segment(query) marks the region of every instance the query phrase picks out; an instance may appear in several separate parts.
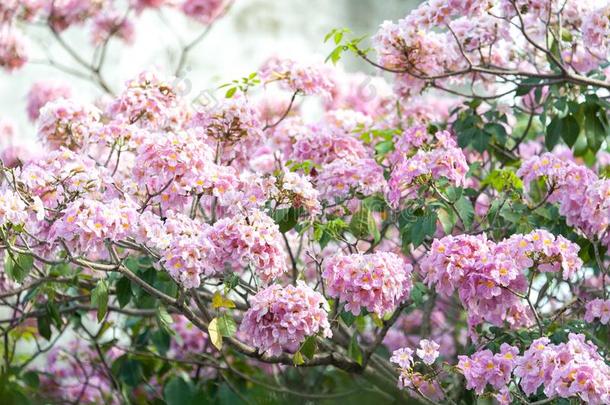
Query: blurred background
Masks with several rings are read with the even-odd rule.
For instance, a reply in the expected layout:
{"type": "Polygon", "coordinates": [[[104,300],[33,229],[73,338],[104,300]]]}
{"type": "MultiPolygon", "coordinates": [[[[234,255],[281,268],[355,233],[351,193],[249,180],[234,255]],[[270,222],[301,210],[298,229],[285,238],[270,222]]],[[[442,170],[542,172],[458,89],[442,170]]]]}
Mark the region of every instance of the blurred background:
{"type": "MultiPolygon", "coordinates": [[[[255,71],[268,58],[274,55],[302,60],[316,58],[323,61],[333,48],[332,44],[323,43],[324,36],[334,28],[349,27],[356,36],[371,37],[384,20],[396,20],[403,17],[419,2],[415,0],[299,0],[282,1],[272,0],[236,0],[226,16],[216,21],[208,34],[190,54],[180,76],[188,80],[194,95],[255,71]]],[[[103,76],[115,92],[119,91],[123,83],[144,69],[155,67],[164,72],[174,72],[182,44],[190,42],[206,28],[181,14],[165,7],[161,12],[146,9],[136,21],[136,42],[128,46],[118,41],[111,41],[103,76]]],[[[17,137],[34,140],[35,136],[33,125],[28,122],[25,111],[25,97],[31,86],[36,80],[58,80],[71,84],[77,97],[89,101],[102,93],[88,82],[59,71],[45,63],[49,54],[66,65],[75,66],[68,54],[63,51],[45,27],[23,27],[33,40],[30,49],[32,63],[11,75],[0,71],[0,119],[11,119],[17,127],[17,137]]],[[[87,60],[91,60],[93,49],[89,42],[89,29],[85,27],[74,27],[62,34],[67,42],[87,60]]],[[[346,57],[341,62],[347,71],[363,70],[370,72],[370,67],[353,57],[346,57]]]]}

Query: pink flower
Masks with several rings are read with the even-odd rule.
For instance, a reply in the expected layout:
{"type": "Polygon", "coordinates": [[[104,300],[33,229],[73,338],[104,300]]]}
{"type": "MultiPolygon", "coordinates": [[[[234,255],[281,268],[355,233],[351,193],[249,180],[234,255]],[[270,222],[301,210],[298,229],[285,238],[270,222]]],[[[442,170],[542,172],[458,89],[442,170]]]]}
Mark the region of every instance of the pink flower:
{"type": "Polygon", "coordinates": [[[585,335],[569,333],[567,343],[551,344],[548,338],[536,339],[518,360],[514,372],[515,376],[520,378],[520,384],[524,392],[529,395],[535,392],[543,385],[545,395],[550,398],[557,396],[565,398],[576,396],[588,403],[599,404],[607,403],[610,398],[610,367],[598,353],[597,348],[594,344],[585,340],[585,335]]]}
{"type": "Polygon", "coordinates": [[[174,129],[181,128],[187,119],[189,110],[179,96],[182,91],[176,80],[171,77],[165,78],[153,71],[143,71],[135,78],[126,82],[126,87],[120,95],[107,106],[106,115],[112,118],[112,123],[125,125],[134,124],[140,127],[155,130],[170,128],[174,129]]]}
{"type": "Polygon", "coordinates": [[[397,364],[401,368],[406,369],[410,369],[413,364],[413,350],[409,348],[401,348],[394,351],[390,360],[393,363],[397,364]]]}
{"type": "Polygon", "coordinates": [[[92,43],[97,46],[102,45],[111,38],[118,38],[129,44],[133,43],[135,29],[133,23],[122,14],[115,10],[109,9],[96,14],[93,20],[92,30],[91,35],[92,43]]]}
{"type": "Polygon", "coordinates": [[[269,283],[282,275],[287,271],[286,258],[284,254],[282,238],[277,224],[266,214],[254,208],[245,214],[237,214],[231,217],[222,218],[215,223],[209,233],[209,237],[214,245],[213,265],[221,272],[227,264],[240,271],[244,266],[251,265],[256,273],[264,283],[269,283]]]}
{"type": "Polygon", "coordinates": [[[350,161],[370,157],[370,153],[359,140],[332,127],[323,125],[315,125],[305,129],[296,140],[293,146],[292,158],[299,161],[304,161],[309,160],[317,164],[323,165],[330,163],[335,160],[344,158],[350,161]]]}
{"type": "Polygon", "coordinates": [[[337,297],[340,303],[345,303],[345,310],[351,312],[355,315],[360,314],[361,308],[366,308],[369,312],[373,312],[382,317],[387,313],[394,311],[399,304],[407,298],[412,285],[411,278],[412,266],[404,262],[402,258],[394,253],[384,252],[369,254],[336,255],[325,261],[322,276],[327,286],[327,294],[332,297],[337,297]]]}
{"type": "Polygon", "coordinates": [[[40,115],[38,119],[38,133],[43,143],[52,149],[58,149],[61,147],[65,147],[69,149],[76,150],[83,148],[88,144],[91,132],[100,124],[101,112],[93,106],[89,105],[82,105],[67,99],[59,98],[45,105],[40,111],[40,115]]]}
{"type": "Polygon", "coordinates": [[[155,202],[160,202],[164,208],[180,208],[186,204],[189,193],[194,191],[198,193],[210,192],[219,176],[219,168],[213,161],[213,151],[208,145],[197,138],[190,132],[154,132],[146,135],[141,141],[132,171],[135,180],[143,194],[153,195],[155,202]]]}
{"type": "Polygon", "coordinates": [[[69,204],[60,217],[50,227],[48,240],[52,243],[64,242],[72,254],[78,255],[82,254],[93,259],[104,258],[108,256],[105,244],[106,239],[117,241],[125,238],[131,234],[131,224],[136,223],[137,219],[136,207],[128,201],[115,199],[106,203],[99,201],[85,198],[81,198],[69,204]]]}
{"type": "Polygon", "coordinates": [[[306,95],[319,94],[329,97],[333,87],[333,83],[328,79],[323,65],[318,66],[305,64],[289,59],[284,59],[272,58],[264,64],[259,73],[262,80],[267,83],[278,81],[286,88],[294,92],[299,91],[306,95]]]}
{"type": "Polygon", "coordinates": [[[494,354],[489,350],[484,350],[476,352],[471,356],[458,355],[458,367],[463,373],[467,383],[466,388],[475,390],[478,395],[482,394],[487,384],[490,384],[494,389],[499,390],[505,388],[509,381],[519,352],[517,348],[504,343],[501,347],[500,353],[494,354]]]}
{"type": "Polygon", "coordinates": [[[388,199],[392,206],[398,207],[402,199],[413,196],[421,183],[431,180],[447,179],[454,185],[461,186],[465,185],[466,177],[469,168],[462,150],[457,147],[450,133],[445,131],[437,132],[433,137],[424,132],[424,128],[418,127],[408,132],[397,142],[397,148],[390,158],[396,164],[392,171],[388,184],[389,188],[388,199]],[[418,147],[425,141],[429,145],[433,139],[435,142],[430,150],[418,147]]]}
{"type": "Polygon", "coordinates": [[[164,232],[170,236],[168,246],[164,247],[164,239],[157,239],[153,232],[153,240],[160,244],[162,257],[160,261],[173,279],[188,289],[199,287],[203,276],[212,276],[223,270],[215,268],[211,259],[214,251],[214,246],[209,238],[210,226],[197,220],[193,220],[187,216],[170,211],[166,213],[168,217],[164,224],[164,232]]]}
{"type": "Polygon", "coordinates": [[[204,24],[209,24],[215,20],[220,15],[224,8],[225,0],[184,0],[181,7],[184,14],[204,24]]]}
{"type": "Polygon", "coordinates": [[[372,158],[349,159],[341,158],[323,166],[320,173],[316,179],[316,183],[324,200],[334,203],[338,199],[343,199],[354,193],[360,193],[365,195],[369,195],[386,191],[387,183],[384,177],[383,168],[372,158]]]}
{"type": "Polygon", "coordinates": [[[278,355],[285,351],[290,352],[296,352],[307,337],[318,335],[327,338],[333,336],[328,321],[328,304],[322,295],[312,289],[300,280],[296,286],[290,285],[284,287],[274,284],[260,291],[254,296],[250,298],[250,308],[245,314],[239,329],[239,333],[245,341],[258,349],[262,353],[270,355],[278,355]]]}
{"type": "Polygon", "coordinates": [[[5,27],[0,27],[0,68],[2,68],[9,72],[16,70],[24,66],[28,59],[28,53],[24,38],[21,33],[13,29],[9,29],[5,27]]]}
{"type": "Polygon", "coordinates": [[[5,226],[3,225],[11,224],[15,226],[24,224],[28,218],[27,206],[21,196],[9,189],[0,190],[0,225],[5,226]]]}
{"type": "Polygon", "coordinates": [[[440,346],[439,344],[433,341],[426,339],[422,339],[420,342],[420,348],[416,350],[417,355],[421,358],[424,363],[429,365],[433,364],[440,354],[438,350],[440,346]]]}
{"type": "Polygon", "coordinates": [[[55,0],[50,2],[46,6],[46,11],[49,16],[49,21],[55,30],[62,31],[75,24],[80,24],[98,12],[103,6],[103,2],[88,0],[55,0]]]}
{"type": "Polygon", "coordinates": [[[38,81],[30,89],[27,96],[27,110],[28,116],[31,121],[36,121],[40,114],[40,109],[49,102],[54,101],[61,98],[65,99],[69,99],[72,94],[71,88],[66,85],[43,81],[38,81]]]}
{"type": "Polygon", "coordinates": [[[599,318],[599,322],[604,325],[610,322],[610,299],[604,300],[598,298],[588,302],[585,307],[585,321],[590,323],[594,322],[595,319],[599,318]]]}

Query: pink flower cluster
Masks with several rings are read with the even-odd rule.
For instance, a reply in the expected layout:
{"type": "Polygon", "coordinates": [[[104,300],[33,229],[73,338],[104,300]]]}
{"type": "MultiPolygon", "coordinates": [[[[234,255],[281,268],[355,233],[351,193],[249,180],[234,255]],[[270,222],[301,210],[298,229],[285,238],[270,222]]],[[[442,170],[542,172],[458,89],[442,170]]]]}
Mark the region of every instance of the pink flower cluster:
{"type": "Polygon", "coordinates": [[[262,136],[262,127],[258,111],[254,107],[245,97],[235,96],[233,98],[225,99],[206,108],[202,108],[198,110],[192,119],[190,125],[193,127],[201,130],[203,135],[215,141],[219,141],[227,145],[231,145],[248,140],[259,140],[262,136]]]}
{"type": "Polygon", "coordinates": [[[551,272],[555,273],[562,272],[562,279],[569,280],[582,266],[582,261],[578,256],[579,246],[560,235],[556,237],[546,230],[536,230],[526,235],[516,234],[496,246],[502,250],[504,254],[512,255],[518,267],[523,269],[535,266],[540,272],[551,272]]]}
{"type": "Polygon", "coordinates": [[[57,31],[62,31],[75,24],[78,24],[91,17],[101,10],[103,6],[103,2],[86,0],[57,0],[53,1],[49,1],[44,10],[48,13],[50,22],[57,31]]]}
{"type": "Polygon", "coordinates": [[[205,143],[200,140],[191,132],[179,131],[181,132],[156,132],[147,134],[141,141],[132,171],[134,178],[142,193],[155,196],[155,201],[159,201],[163,207],[179,207],[185,202],[185,198],[191,190],[200,193],[213,187],[219,169],[213,162],[214,155],[212,149],[205,143]]]}
{"type": "Polygon", "coordinates": [[[66,85],[48,81],[38,81],[30,89],[27,96],[27,112],[28,116],[31,121],[36,121],[40,114],[40,109],[46,104],[61,98],[68,99],[72,96],[71,88],[66,85]]]}
{"type": "MultiPolygon", "coordinates": [[[[428,400],[437,401],[441,401],[444,397],[442,389],[437,381],[424,377],[421,373],[415,372],[412,368],[414,364],[413,350],[409,348],[401,348],[394,351],[390,359],[391,362],[398,365],[399,369],[398,387],[402,389],[408,388],[417,390],[420,394],[425,396],[428,400]]],[[[429,355],[424,348],[417,351],[423,350],[422,355],[418,354],[420,357],[424,356],[428,360],[433,360],[426,364],[432,364],[436,358],[435,353],[437,344],[426,340],[424,344],[430,353],[429,355]]]]}
{"type": "Polygon", "coordinates": [[[352,192],[368,195],[386,191],[387,183],[384,177],[383,168],[373,158],[351,159],[347,159],[341,158],[334,161],[324,166],[316,181],[317,186],[321,194],[323,199],[332,202],[338,199],[342,199],[348,196],[352,192]]]}
{"type": "Polygon", "coordinates": [[[512,372],[518,360],[519,349],[513,346],[503,343],[500,348],[500,352],[495,354],[490,349],[475,352],[472,356],[466,356],[462,355],[458,356],[458,367],[464,375],[467,383],[466,388],[475,390],[478,395],[482,394],[489,383],[497,392],[506,387],[511,378],[512,372]]]}
{"type": "Polygon", "coordinates": [[[276,200],[279,208],[285,205],[297,208],[302,207],[308,212],[313,215],[318,214],[321,210],[321,206],[318,199],[319,193],[312,185],[309,178],[294,172],[285,172],[278,176],[272,197],[276,200]]]}
{"type": "Polygon", "coordinates": [[[179,97],[181,89],[174,85],[174,79],[162,77],[154,71],[143,71],[135,78],[127,82],[125,90],[109,104],[106,110],[106,115],[112,118],[112,122],[120,125],[133,124],[152,130],[157,130],[169,128],[180,128],[187,118],[188,110],[179,97]]]}
{"type": "Polygon", "coordinates": [[[219,158],[223,163],[234,162],[242,167],[248,161],[253,148],[259,144],[263,138],[262,125],[259,112],[245,97],[235,96],[229,99],[225,99],[210,106],[198,108],[188,123],[189,127],[193,128],[200,138],[207,141],[213,148],[221,153],[219,158]]]}
{"type": "Polygon", "coordinates": [[[540,156],[535,156],[525,161],[517,173],[523,180],[526,185],[539,178],[545,179],[550,193],[549,202],[558,202],[560,214],[564,215],[568,224],[581,230],[586,236],[601,238],[606,244],[610,246],[610,235],[608,231],[610,224],[610,179],[599,179],[595,173],[586,167],[560,157],[553,153],[546,153],[540,156]]]}
{"type": "Polygon", "coordinates": [[[304,161],[309,160],[317,164],[322,165],[330,163],[335,160],[343,158],[351,160],[355,160],[369,157],[370,153],[360,141],[353,137],[332,127],[325,125],[314,125],[307,128],[307,132],[302,134],[296,141],[293,146],[292,158],[299,161],[304,161]]]}
{"type": "MultiPolygon", "coordinates": [[[[378,63],[385,68],[397,73],[396,91],[403,95],[412,95],[423,90],[428,79],[435,79],[436,84],[446,82],[453,84],[472,76],[469,70],[470,65],[493,65],[508,69],[513,68],[546,70],[551,67],[543,61],[533,61],[523,56],[535,50],[530,40],[542,44],[549,26],[560,24],[568,35],[561,38],[562,48],[562,59],[568,68],[582,73],[586,73],[602,65],[610,53],[610,25],[609,21],[610,9],[606,4],[599,5],[592,1],[559,3],[555,2],[522,0],[517,1],[501,0],[463,1],[449,0],[429,0],[422,4],[396,23],[385,20],[372,40],[378,56],[378,63]]],[[[481,75],[475,78],[483,82],[494,78],[481,75]]]]}
{"type": "Polygon", "coordinates": [[[515,376],[520,378],[520,384],[524,392],[529,395],[537,391],[540,386],[544,385],[544,394],[549,398],[558,397],[567,398],[576,396],[587,403],[596,404],[605,404],[610,402],[610,368],[598,352],[594,344],[585,340],[585,335],[570,333],[567,343],[553,344],[545,337],[535,340],[531,345],[517,361],[514,372],[515,376]]]}
{"type": "Polygon", "coordinates": [[[325,261],[322,276],[327,287],[327,294],[332,297],[336,297],[340,302],[345,304],[345,310],[359,316],[362,308],[381,317],[390,312],[394,311],[401,302],[408,298],[412,285],[411,276],[412,266],[404,261],[400,256],[389,252],[380,252],[369,254],[354,254],[348,255],[338,254],[325,261]]]}
{"type": "Polygon", "coordinates": [[[379,64],[389,69],[405,73],[398,76],[403,92],[413,90],[420,91],[424,83],[420,76],[441,76],[448,71],[459,71],[468,66],[468,60],[473,63],[493,61],[498,64],[504,63],[507,57],[502,51],[507,47],[498,44],[508,37],[508,23],[485,13],[490,3],[489,1],[462,2],[450,0],[427,1],[397,23],[386,21],[382,24],[373,39],[374,47],[378,55],[379,64]],[[450,29],[438,31],[436,27],[449,27],[450,29]]]}
{"type": "Polygon", "coordinates": [[[552,234],[542,230],[537,230],[527,235],[514,235],[510,238],[498,243],[488,240],[484,234],[473,236],[469,235],[449,236],[433,241],[431,249],[421,262],[420,269],[428,286],[434,286],[439,293],[449,296],[457,289],[461,300],[468,310],[470,325],[476,325],[483,321],[487,321],[499,326],[506,321],[515,326],[529,323],[529,317],[524,306],[513,292],[523,293],[527,286],[524,270],[534,267],[543,272],[562,272],[563,279],[568,279],[583,265],[578,256],[579,247],[561,236],[555,238],[552,234]]]}
{"type": "Polygon", "coordinates": [[[194,220],[182,214],[176,213],[170,211],[164,225],[165,231],[169,237],[169,245],[163,250],[161,262],[172,278],[187,289],[196,288],[200,285],[202,276],[210,276],[216,274],[218,269],[213,268],[210,257],[213,253],[214,247],[208,237],[209,225],[194,220]]]}
{"type": "Polygon", "coordinates": [[[8,224],[18,225],[23,224],[28,220],[27,205],[19,195],[10,189],[0,190],[0,226],[4,226],[8,224]]]}
{"type": "Polygon", "coordinates": [[[319,66],[300,63],[294,60],[273,58],[266,62],[260,70],[259,74],[262,80],[267,83],[278,81],[286,88],[294,92],[299,91],[306,95],[320,94],[329,97],[333,87],[333,83],[328,78],[323,66],[319,66]]]}
{"type": "Polygon", "coordinates": [[[108,257],[104,243],[106,239],[118,241],[131,235],[131,226],[137,222],[137,210],[128,201],[116,199],[106,202],[84,198],[73,202],[63,211],[63,215],[52,224],[49,233],[49,242],[56,243],[60,240],[64,242],[72,254],[78,255],[82,254],[95,259],[108,257]]]}
{"type": "Polygon", "coordinates": [[[402,138],[397,142],[396,150],[391,159],[397,163],[392,172],[388,184],[388,200],[392,206],[398,207],[402,199],[412,197],[417,190],[419,185],[429,180],[437,180],[441,178],[446,178],[455,186],[464,186],[469,168],[463,152],[457,145],[449,133],[444,130],[433,135],[437,142],[432,150],[419,149],[419,147],[430,138],[419,126],[412,130],[406,131],[402,138]],[[418,151],[411,155],[414,148],[418,151]]]}
{"type": "Polygon", "coordinates": [[[106,193],[105,188],[112,183],[110,176],[106,169],[97,165],[93,159],[64,148],[47,153],[35,160],[27,162],[22,169],[19,177],[32,195],[40,198],[46,208],[55,208],[64,203],[79,196],[86,196],[90,198],[98,198],[106,193]]]}
{"type": "Polygon", "coordinates": [[[209,24],[218,18],[223,11],[226,3],[228,3],[224,0],[184,0],[182,3],[181,8],[184,14],[204,24],[209,24]]]}
{"type": "Polygon", "coordinates": [[[209,237],[215,249],[212,259],[215,267],[218,271],[222,271],[226,264],[240,268],[251,265],[264,283],[269,283],[284,274],[287,269],[281,236],[278,225],[268,215],[258,210],[254,209],[245,214],[237,214],[231,217],[222,218],[215,223],[209,233],[209,237]]]}
{"type": "Polygon", "coordinates": [[[250,298],[250,307],[245,314],[239,329],[239,333],[245,341],[268,355],[280,355],[283,351],[296,352],[307,337],[318,335],[328,339],[332,334],[328,318],[328,303],[322,295],[300,281],[296,286],[290,285],[284,287],[274,284],[260,291],[254,296],[250,298]]]}
{"type": "Polygon", "coordinates": [[[124,14],[119,12],[116,10],[108,9],[96,14],[92,21],[91,41],[94,45],[98,46],[102,45],[111,38],[119,38],[130,45],[134,40],[135,34],[135,29],[133,23],[124,14]]]}
{"type": "Polygon", "coordinates": [[[598,318],[600,323],[604,325],[610,323],[610,299],[605,300],[598,298],[587,302],[585,309],[585,315],[584,320],[590,323],[593,322],[598,318]]]}
{"type": "Polygon", "coordinates": [[[90,135],[99,124],[101,116],[101,112],[94,106],[80,104],[68,99],[59,98],[45,105],[40,111],[40,115],[38,119],[38,134],[43,143],[52,149],[58,149],[64,147],[75,150],[85,147],[89,140],[90,135]]]}
{"type": "Polygon", "coordinates": [[[16,30],[5,26],[4,28],[0,22],[0,68],[2,68],[9,72],[11,72],[20,68],[26,64],[28,60],[27,48],[25,40],[22,34],[16,30]]]}

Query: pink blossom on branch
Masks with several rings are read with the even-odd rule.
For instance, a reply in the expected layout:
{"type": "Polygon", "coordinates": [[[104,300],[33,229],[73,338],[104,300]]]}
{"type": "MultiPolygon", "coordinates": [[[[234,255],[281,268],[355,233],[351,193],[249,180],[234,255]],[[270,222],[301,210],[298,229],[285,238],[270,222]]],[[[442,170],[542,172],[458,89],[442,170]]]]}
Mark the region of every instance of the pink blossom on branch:
{"type": "Polygon", "coordinates": [[[247,342],[251,344],[261,352],[272,356],[280,354],[285,351],[292,352],[297,351],[306,338],[318,335],[327,339],[332,336],[328,319],[328,304],[323,296],[302,282],[298,282],[296,286],[290,285],[285,287],[275,284],[260,291],[250,299],[250,308],[245,314],[239,329],[240,336],[247,342]]]}

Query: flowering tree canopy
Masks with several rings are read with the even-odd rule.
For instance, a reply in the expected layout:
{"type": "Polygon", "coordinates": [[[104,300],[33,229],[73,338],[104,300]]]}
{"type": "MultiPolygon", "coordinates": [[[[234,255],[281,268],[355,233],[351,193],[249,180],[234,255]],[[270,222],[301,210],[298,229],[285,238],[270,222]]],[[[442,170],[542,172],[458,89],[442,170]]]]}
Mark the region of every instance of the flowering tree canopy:
{"type": "Polygon", "coordinates": [[[1,120],[0,213],[0,403],[142,404],[261,403],[359,401],[470,404],[483,399],[502,404],[610,403],[610,122],[610,6],[606,0],[428,0],[397,22],[384,21],[374,36],[354,37],[348,29],[333,29],[324,40],[334,45],[325,63],[272,56],[253,72],[194,98],[184,87],[183,69],[190,53],[233,4],[226,0],[4,0],[0,5],[0,69],[13,75],[31,61],[30,49],[37,43],[26,28],[40,28],[66,52],[60,60],[50,55],[46,65],[94,84],[100,95],[87,101],[77,98],[78,85],[43,80],[32,84],[23,113],[35,124],[35,134],[20,134],[7,120],[1,120]],[[132,44],[141,15],[170,8],[201,25],[201,34],[181,47],[172,72],[145,68],[126,83],[115,83],[106,57],[109,43],[132,44]],[[65,38],[66,30],[89,32],[92,61],[65,38]],[[377,75],[346,72],[335,64],[350,56],[371,65],[377,75]],[[305,104],[316,105],[319,115],[306,113],[305,104]],[[36,148],[19,141],[29,137],[37,139],[36,148]]]}

